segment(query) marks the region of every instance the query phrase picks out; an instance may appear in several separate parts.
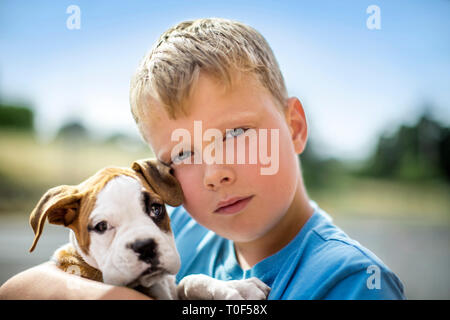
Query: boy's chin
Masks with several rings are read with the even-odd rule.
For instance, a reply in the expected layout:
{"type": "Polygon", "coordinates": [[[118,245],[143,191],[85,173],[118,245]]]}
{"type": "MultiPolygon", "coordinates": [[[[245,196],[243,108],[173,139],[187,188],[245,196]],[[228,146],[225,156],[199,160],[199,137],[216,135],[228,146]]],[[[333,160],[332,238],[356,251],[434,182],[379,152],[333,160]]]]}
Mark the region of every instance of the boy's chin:
{"type": "Polygon", "coordinates": [[[214,232],[224,238],[225,238],[237,243],[247,243],[255,241],[261,238],[268,231],[264,230],[260,230],[254,227],[249,227],[247,228],[239,228],[237,231],[236,229],[230,230],[218,230],[214,232]]]}

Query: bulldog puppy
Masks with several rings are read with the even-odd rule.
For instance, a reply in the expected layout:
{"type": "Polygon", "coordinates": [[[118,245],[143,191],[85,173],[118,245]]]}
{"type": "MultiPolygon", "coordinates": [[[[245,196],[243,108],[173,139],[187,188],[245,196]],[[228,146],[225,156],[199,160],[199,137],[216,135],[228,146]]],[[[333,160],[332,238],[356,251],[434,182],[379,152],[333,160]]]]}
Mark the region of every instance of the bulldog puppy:
{"type": "Polygon", "coordinates": [[[75,186],[63,185],[47,190],[30,215],[30,220],[35,236],[30,252],[34,250],[42,232],[46,220],[53,224],[62,225],[70,229],[70,242],[57,250],[52,257],[58,267],[67,272],[76,273],[86,278],[114,285],[134,288],[156,299],[265,299],[270,289],[263,282],[256,278],[244,280],[222,281],[203,275],[191,275],[186,277],[177,285],[174,277],[180,267],[180,259],[176,247],[165,205],[178,206],[183,203],[183,194],[179,183],[171,173],[171,169],[156,160],[137,160],[130,168],[109,167],[101,170],[80,184],[75,186]]]}

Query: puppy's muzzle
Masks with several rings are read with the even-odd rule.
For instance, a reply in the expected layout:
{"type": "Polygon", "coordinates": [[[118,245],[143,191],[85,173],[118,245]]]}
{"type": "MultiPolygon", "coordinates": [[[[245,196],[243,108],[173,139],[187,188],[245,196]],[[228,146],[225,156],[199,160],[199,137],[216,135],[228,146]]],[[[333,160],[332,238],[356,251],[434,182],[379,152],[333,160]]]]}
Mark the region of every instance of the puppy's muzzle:
{"type": "Polygon", "coordinates": [[[154,269],[158,266],[159,262],[159,258],[157,248],[157,243],[153,239],[149,238],[149,239],[140,240],[136,240],[136,241],[127,245],[127,247],[137,253],[139,260],[151,265],[152,269],[154,269]]]}

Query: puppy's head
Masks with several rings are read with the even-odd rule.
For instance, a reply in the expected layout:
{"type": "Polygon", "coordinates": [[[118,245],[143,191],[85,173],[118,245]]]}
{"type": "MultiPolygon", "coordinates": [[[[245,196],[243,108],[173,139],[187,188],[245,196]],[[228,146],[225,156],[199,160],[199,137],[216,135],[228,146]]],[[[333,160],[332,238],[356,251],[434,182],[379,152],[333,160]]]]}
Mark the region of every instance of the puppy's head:
{"type": "Polygon", "coordinates": [[[29,251],[33,251],[42,233],[46,218],[51,223],[65,226],[71,229],[71,242],[87,263],[102,272],[104,282],[117,285],[141,285],[148,286],[166,273],[174,274],[178,271],[180,263],[165,205],[178,206],[183,202],[183,194],[180,186],[168,167],[155,160],[140,160],[133,163],[132,168],[105,168],[79,185],[54,187],[45,193],[31,214],[30,223],[35,233],[35,238],[29,251]]]}

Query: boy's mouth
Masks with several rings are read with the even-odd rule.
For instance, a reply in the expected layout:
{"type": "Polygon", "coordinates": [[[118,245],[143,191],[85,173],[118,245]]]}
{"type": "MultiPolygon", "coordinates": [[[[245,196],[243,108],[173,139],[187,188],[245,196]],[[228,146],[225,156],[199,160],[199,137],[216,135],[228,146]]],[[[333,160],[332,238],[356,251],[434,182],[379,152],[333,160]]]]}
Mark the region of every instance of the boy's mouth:
{"type": "Polygon", "coordinates": [[[244,209],[253,197],[253,195],[246,197],[236,197],[223,201],[219,202],[218,206],[214,213],[225,214],[231,214],[236,213],[244,209]]]}

